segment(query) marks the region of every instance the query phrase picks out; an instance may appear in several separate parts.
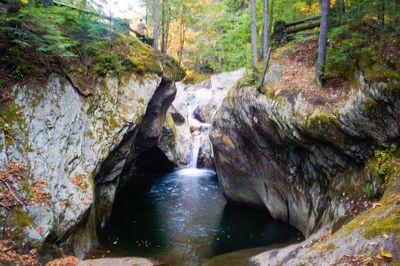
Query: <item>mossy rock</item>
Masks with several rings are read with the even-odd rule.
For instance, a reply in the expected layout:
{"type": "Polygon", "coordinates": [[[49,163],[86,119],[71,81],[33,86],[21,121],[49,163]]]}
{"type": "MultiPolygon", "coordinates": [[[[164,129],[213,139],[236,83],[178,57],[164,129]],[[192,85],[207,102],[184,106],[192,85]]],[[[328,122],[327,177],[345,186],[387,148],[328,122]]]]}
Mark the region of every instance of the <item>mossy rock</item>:
{"type": "Polygon", "coordinates": [[[4,129],[6,137],[6,144],[10,145],[14,140],[15,134],[14,129],[15,131],[15,125],[19,128],[20,128],[22,132],[25,132],[23,124],[24,123],[24,119],[22,115],[21,114],[22,111],[20,107],[16,104],[14,100],[11,99],[6,102],[0,109],[0,129],[4,129]]]}
{"type": "Polygon", "coordinates": [[[163,78],[169,81],[177,81],[181,80],[185,77],[186,73],[185,72],[172,57],[167,56],[167,57],[163,66],[163,78]]]}
{"type": "MultiPolygon", "coordinates": [[[[370,209],[361,214],[349,223],[343,226],[341,230],[338,231],[339,234],[348,232],[359,229],[362,230],[363,235],[368,239],[385,234],[393,234],[398,239],[400,236],[400,190],[399,186],[400,168],[394,166],[399,164],[395,159],[390,167],[395,171],[390,181],[386,186],[386,190],[384,195],[380,201],[375,203],[376,207],[370,209]]],[[[371,165],[367,165],[367,167],[371,167],[371,165]]]]}
{"type": "Polygon", "coordinates": [[[15,207],[11,209],[10,210],[7,217],[7,226],[6,224],[7,232],[8,236],[18,241],[24,241],[25,237],[25,233],[24,232],[26,228],[33,226],[33,221],[29,214],[19,207],[15,207]]]}
{"type": "Polygon", "coordinates": [[[154,54],[151,47],[143,43],[138,39],[133,37],[121,35],[113,41],[112,46],[112,51],[116,53],[121,56],[124,61],[124,63],[127,67],[127,72],[134,72],[138,74],[143,74],[146,72],[156,73],[160,75],[162,74],[162,67],[158,59],[154,54]]]}
{"type": "Polygon", "coordinates": [[[341,131],[339,122],[336,116],[332,113],[326,113],[320,111],[309,114],[303,122],[303,129],[312,135],[321,137],[327,140],[332,142],[337,145],[343,144],[345,140],[345,134],[341,131]]]}

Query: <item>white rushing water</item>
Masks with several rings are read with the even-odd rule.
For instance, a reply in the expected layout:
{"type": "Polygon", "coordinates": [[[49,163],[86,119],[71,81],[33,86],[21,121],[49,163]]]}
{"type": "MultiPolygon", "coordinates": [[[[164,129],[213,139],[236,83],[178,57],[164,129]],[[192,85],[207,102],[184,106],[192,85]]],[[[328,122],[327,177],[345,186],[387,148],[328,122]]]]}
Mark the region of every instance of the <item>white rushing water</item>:
{"type": "Polygon", "coordinates": [[[200,128],[198,132],[192,133],[192,141],[190,161],[187,166],[187,168],[197,168],[197,163],[199,158],[199,154],[202,142],[202,138],[203,140],[209,133],[210,124],[198,121],[194,114],[198,106],[198,104],[199,100],[197,98],[195,94],[188,94],[187,98],[188,106],[188,116],[189,120],[193,121],[197,122],[196,123],[200,128]]]}
{"type": "Polygon", "coordinates": [[[200,145],[201,135],[198,135],[193,137],[193,143],[192,147],[190,163],[188,164],[188,168],[196,168],[197,166],[198,157],[200,148],[200,145]]]}

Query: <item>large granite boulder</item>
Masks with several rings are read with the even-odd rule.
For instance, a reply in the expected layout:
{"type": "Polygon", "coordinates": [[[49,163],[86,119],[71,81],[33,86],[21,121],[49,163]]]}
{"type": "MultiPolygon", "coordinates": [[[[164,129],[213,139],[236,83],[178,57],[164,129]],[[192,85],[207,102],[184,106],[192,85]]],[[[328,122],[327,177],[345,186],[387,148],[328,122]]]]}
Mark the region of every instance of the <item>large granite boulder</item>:
{"type": "Polygon", "coordinates": [[[372,155],[375,148],[386,147],[399,140],[400,132],[400,93],[398,80],[384,80],[366,81],[361,73],[358,77],[358,84],[344,108],[325,113],[308,108],[304,108],[305,103],[300,94],[289,97],[271,94],[267,96],[258,92],[255,87],[239,85],[232,88],[214,119],[211,134],[218,177],[224,192],[229,200],[252,205],[265,206],[273,217],[289,222],[307,236],[333,223],[351,207],[351,202],[363,198],[379,198],[382,194],[383,178],[370,175],[363,175],[363,170],[366,162],[372,155]]]}
{"type": "MultiPolygon", "coordinates": [[[[68,79],[53,73],[45,84],[18,84],[10,87],[10,93],[14,97],[1,108],[0,131],[0,168],[6,172],[10,163],[24,169],[25,180],[14,180],[11,185],[6,182],[1,183],[1,191],[15,196],[20,202],[8,207],[3,204],[1,211],[1,227],[11,234],[10,237],[21,240],[22,244],[48,251],[48,244],[61,244],[80,257],[96,244],[96,226],[104,226],[109,216],[118,189],[134,170],[137,158],[148,149],[160,145],[160,138],[167,110],[176,94],[175,81],[182,78],[183,72],[170,58],[165,65],[153,60],[152,64],[158,66],[156,71],[126,73],[123,79],[112,77],[97,78],[92,95],[87,97],[81,94],[68,79]],[[47,199],[36,202],[30,194],[38,193],[47,199]]],[[[160,151],[170,165],[175,165],[174,156],[170,154],[166,156],[160,151]]]]}

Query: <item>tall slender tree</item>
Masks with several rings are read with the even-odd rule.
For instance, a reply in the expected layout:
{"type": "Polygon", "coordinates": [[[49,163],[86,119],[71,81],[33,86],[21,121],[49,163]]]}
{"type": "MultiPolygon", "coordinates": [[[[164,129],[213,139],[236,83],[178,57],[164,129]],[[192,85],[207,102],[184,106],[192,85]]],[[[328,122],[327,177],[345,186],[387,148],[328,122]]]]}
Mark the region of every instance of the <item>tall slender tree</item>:
{"type": "Polygon", "coordinates": [[[153,0],[153,22],[154,20],[153,31],[154,41],[153,46],[154,50],[158,51],[158,39],[159,21],[159,13],[158,4],[158,0],[153,0]]]}
{"type": "Polygon", "coordinates": [[[270,15],[269,8],[269,0],[264,0],[264,5],[263,14],[264,18],[263,23],[263,36],[261,44],[263,48],[263,69],[259,84],[260,89],[263,85],[267,69],[269,58],[270,53],[269,42],[270,33],[269,16],[270,15]]]}
{"type": "Polygon", "coordinates": [[[326,60],[327,37],[328,33],[329,25],[330,1],[329,0],[322,0],[321,7],[320,31],[319,36],[318,50],[318,54],[316,70],[316,81],[321,87],[323,84],[324,68],[326,60]]]}
{"type": "Polygon", "coordinates": [[[256,1],[254,0],[250,0],[250,10],[251,20],[250,24],[251,32],[251,40],[252,60],[253,76],[255,81],[259,80],[258,79],[258,70],[257,63],[258,65],[257,46],[257,36],[256,17],[256,1]]]}
{"type": "Polygon", "coordinates": [[[384,45],[383,36],[384,38],[385,26],[385,0],[380,0],[380,2],[378,6],[378,18],[380,25],[380,47],[383,52],[384,45]]]}
{"type": "Polygon", "coordinates": [[[161,27],[161,52],[163,57],[163,61],[165,58],[167,53],[169,32],[170,20],[171,13],[170,0],[162,0],[162,17],[161,22],[162,20],[161,27]]]}
{"type": "Polygon", "coordinates": [[[344,0],[336,0],[336,6],[337,12],[339,15],[343,15],[345,12],[345,4],[344,0]]]}

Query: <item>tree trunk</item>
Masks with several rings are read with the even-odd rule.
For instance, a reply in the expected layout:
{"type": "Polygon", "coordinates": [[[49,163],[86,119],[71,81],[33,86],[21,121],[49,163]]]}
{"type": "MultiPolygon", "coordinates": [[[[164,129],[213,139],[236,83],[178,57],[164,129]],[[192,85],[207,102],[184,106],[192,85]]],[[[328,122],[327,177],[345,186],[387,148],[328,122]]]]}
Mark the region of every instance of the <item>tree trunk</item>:
{"type": "Polygon", "coordinates": [[[145,1],[145,20],[147,26],[148,24],[148,1],[145,1]]]}
{"type": "Polygon", "coordinates": [[[169,34],[170,18],[171,14],[170,5],[170,0],[167,0],[166,20],[165,31],[165,43],[163,57],[164,62],[166,57],[167,53],[169,44],[169,34]]]}
{"type": "Polygon", "coordinates": [[[260,89],[263,85],[267,69],[269,58],[270,51],[269,48],[269,32],[270,34],[269,25],[269,0],[264,0],[264,5],[263,14],[264,18],[263,25],[263,29],[264,35],[262,40],[263,54],[263,69],[261,78],[259,84],[260,89]]]}
{"type": "Polygon", "coordinates": [[[343,15],[345,12],[345,5],[344,0],[336,0],[336,6],[337,12],[339,15],[343,15]]]}
{"type": "Polygon", "coordinates": [[[320,31],[319,38],[318,49],[318,53],[316,73],[316,81],[321,87],[323,83],[324,72],[324,68],[326,60],[327,39],[329,24],[330,1],[328,0],[322,0],[321,7],[320,31]]]}
{"type": "Polygon", "coordinates": [[[179,63],[180,66],[182,63],[183,54],[185,38],[185,32],[186,32],[184,20],[183,7],[181,8],[180,27],[180,32],[179,36],[180,40],[180,45],[178,53],[179,59],[178,63],[179,63]]]}
{"type": "Polygon", "coordinates": [[[161,0],[161,49],[161,53],[164,57],[166,41],[165,40],[166,20],[165,4],[165,0],[161,0]]]}
{"type": "Polygon", "coordinates": [[[379,8],[378,13],[378,18],[380,25],[380,47],[383,52],[383,45],[384,47],[383,41],[385,29],[385,0],[380,0],[379,8]]]}
{"type": "Polygon", "coordinates": [[[256,18],[256,1],[254,0],[250,0],[251,24],[250,22],[251,32],[251,40],[252,60],[253,76],[255,81],[259,80],[258,79],[258,70],[257,63],[258,65],[257,48],[257,37],[256,18]]]}
{"type": "Polygon", "coordinates": [[[265,36],[264,28],[263,26],[262,31],[261,38],[261,42],[258,54],[258,58],[263,58],[264,52],[263,47],[264,49],[262,41],[264,40],[264,34],[265,36]]]}
{"type": "Polygon", "coordinates": [[[158,4],[158,0],[153,0],[153,12],[154,20],[153,33],[154,41],[153,46],[154,50],[158,51],[158,33],[159,27],[158,29],[159,23],[159,17],[158,4]]]}
{"type": "Polygon", "coordinates": [[[269,15],[269,33],[271,37],[272,30],[272,26],[274,22],[273,19],[273,14],[274,0],[270,0],[269,15]]]}

